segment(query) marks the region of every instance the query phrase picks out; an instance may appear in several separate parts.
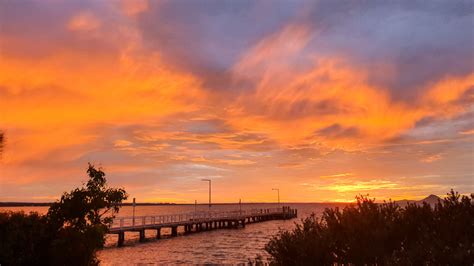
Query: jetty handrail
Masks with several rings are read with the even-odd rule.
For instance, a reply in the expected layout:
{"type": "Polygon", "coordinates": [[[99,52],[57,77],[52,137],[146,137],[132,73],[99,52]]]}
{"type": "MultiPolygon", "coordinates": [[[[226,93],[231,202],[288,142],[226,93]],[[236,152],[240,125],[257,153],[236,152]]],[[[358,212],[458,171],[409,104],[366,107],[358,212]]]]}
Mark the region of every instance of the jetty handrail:
{"type": "Polygon", "coordinates": [[[149,226],[157,226],[165,224],[169,224],[187,222],[204,221],[218,219],[230,219],[254,215],[264,215],[284,213],[288,209],[284,208],[268,208],[266,209],[252,209],[242,210],[220,211],[205,211],[181,213],[174,214],[160,215],[134,216],[116,217],[111,224],[110,229],[133,228],[141,228],[149,226]]]}

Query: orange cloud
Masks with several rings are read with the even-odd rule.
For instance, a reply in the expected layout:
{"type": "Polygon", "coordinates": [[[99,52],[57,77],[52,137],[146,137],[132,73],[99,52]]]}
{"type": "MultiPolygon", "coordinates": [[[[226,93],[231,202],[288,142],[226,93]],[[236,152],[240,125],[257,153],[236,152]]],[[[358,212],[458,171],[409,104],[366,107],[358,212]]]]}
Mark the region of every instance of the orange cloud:
{"type": "Polygon", "coordinates": [[[424,158],[423,157],[420,161],[427,163],[431,163],[442,159],[444,157],[440,154],[433,154],[435,155],[428,156],[424,158]]]}
{"type": "Polygon", "coordinates": [[[149,7],[148,0],[121,0],[120,4],[123,11],[127,16],[134,16],[146,11],[149,7]]]}
{"type": "MultiPolygon", "coordinates": [[[[309,54],[305,50],[318,35],[303,25],[292,24],[266,37],[242,55],[229,72],[230,78],[220,85],[222,88],[246,87],[235,92],[206,88],[203,77],[171,65],[163,59],[164,55],[145,46],[141,33],[133,26],[132,19],[119,20],[118,25],[109,24],[90,11],[79,12],[63,26],[71,34],[63,37],[74,39],[72,46],[51,44],[50,52],[35,58],[18,55],[18,53],[3,53],[0,61],[0,126],[5,129],[7,139],[2,161],[5,175],[20,177],[2,180],[2,185],[28,185],[40,181],[64,179],[64,176],[80,177],[81,170],[78,165],[92,158],[102,161],[110,170],[117,183],[127,185],[134,192],[151,201],[160,199],[181,202],[198,197],[199,193],[177,193],[181,189],[197,185],[194,182],[204,175],[223,179],[222,183],[216,182],[219,200],[232,201],[235,194],[246,192],[249,200],[271,201],[274,197],[271,190],[262,192],[262,188],[279,185],[287,190],[286,200],[352,200],[356,192],[375,193],[384,197],[384,192],[403,191],[409,194],[418,186],[389,176],[393,171],[403,171],[405,167],[388,165],[399,159],[394,157],[405,152],[388,150],[398,144],[386,143],[416,127],[417,122],[428,116],[448,120],[468,112],[474,84],[474,73],[431,81],[423,90],[420,97],[409,101],[395,100],[388,89],[369,81],[369,70],[352,62],[342,54],[309,54]],[[173,189],[154,191],[150,187],[166,184],[173,189]],[[298,184],[304,184],[310,190],[302,193],[298,184]],[[363,178],[355,173],[370,172],[363,178]],[[372,155],[365,151],[375,149],[372,155]],[[87,35],[86,40],[77,36],[87,35]],[[140,176],[137,181],[130,177],[140,176]],[[357,162],[355,157],[365,159],[357,162]]],[[[122,1],[122,12],[131,17],[147,11],[148,1],[122,1]]],[[[436,145],[454,145],[454,140],[416,140],[414,144],[423,144],[427,149],[436,145]]],[[[422,162],[448,161],[450,156],[435,151],[420,154],[435,154],[421,159],[422,162]]],[[[15,49],[16,36],[0,36],[6,48],[15,49]]],[[[418,152],[413,157],[423,173],[430,171],[421,164],[418,152]]],[[[423,193],[430,189],[445,189],[445,186],[425,186],[423,193]]],[[[472,130],[461,131],[461,135],[470,135],[472,130]]],[[[391,69],[389,61],[386,69],[391,69]]]]}
{"type": "Polygon", "coordinates": [[[471,130],[467,130],[459,132],[459,134],[464,135],[473,135],[474,133],[474,129],[469,129],[471,130]]]}
{"type": "Polygon", "coordinates": [[[458,77],[450,76],[452,77],[447,77],[433,85],[428,91],[428,93],[424,96],[423,101],[424,107],[435,109],[438,115],[449,117],[457,114],[466,110],[467,105],[474,103],[474,73],[470,73],[469,75],[458,77]]]}
{"type": "MultiPolygon", "coordinates": [[[[101,53],[96,57],[86,51],[77,50],[72,47],[63,47],[39,58],[19,57],[5,53],[0,61],[0,106],[2,113],[1,126],[7,130],[8,145],[14,145],[15,149],[8,149],[3,157],[4,162],[15,163],[41,157],[49,152],[62,148],[66,149],[79,145],[92,143],[102,135],[95,127],[105,123],[117,125],[125,125],[139,121],[143,123],[157,121],[171,114],[196,111],[206,93],[200,87],[201,81],[193,75],[169,68],[160,58],[160,54],[142,55],[140,39],[126,31],[120,33],[112,29],[108,32],[110,38],[120,40],[120,45],[111,48],[110,53],[101,53]]],[[[100,22],[90,12],[83,12],[72,18],[67,27],[76,30],[91,30],[100,26],[100,22]]],[[[10,40],[2,35],[2,40],[10,40]]]]}
{"type": "Polygon", "coordinates": [[[100,27],[101,23],[101,21],[90,11],[83,11],[71,18],[71,19],[68,24],[68,29],[72,30],[73,31],[89,31],[94,30],[100,27]]]}
{"type": "Polygon", "coordinates": [[[340,174],[336,174],[330,175],[320,176],[320,178],[336,178],[347,177],[351,177],[355,175],[352,173],[342,173],[340,174]]]}
{"type": "Polygon", "coordinates": [[[473,87],[474,74],[458,77],[450,77],[435,83],[425,89],[426,93],[420,101],[406,102],[393,100],[387,88],[377,87],[368,81],[368,70],[351,64],[346,60],[337,56],[319,55],[308,56],[302,60],[300,56],[308,43],[311,36],[304,27],[291,25],[259,42],[253,49],[249,50],[234,67],[233,72],[236,79],[250,80],[254,82],[256,88],[242,93],[234,104],[229,108],[230,123],[241,130],[251,128],[256,132],[264,133],[284,144],[300,144],[323,143],[329,147],[350,150],[364,149],[368,145],[380,143],[399,135],[413,128],[420,119],[431,116],[440,117],[450,117],[461,114],[467,110],[467,106],[455,101],[471,101],[469,94],[467,99],[462,97],[473,87]]]}

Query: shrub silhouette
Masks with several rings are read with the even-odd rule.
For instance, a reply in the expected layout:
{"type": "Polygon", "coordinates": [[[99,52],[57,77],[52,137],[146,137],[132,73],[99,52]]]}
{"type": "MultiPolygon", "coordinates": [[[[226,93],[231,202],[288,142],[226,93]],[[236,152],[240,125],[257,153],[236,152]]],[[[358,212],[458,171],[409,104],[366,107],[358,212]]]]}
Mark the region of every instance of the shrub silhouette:
{"type": "Polygon", "coordinates": [[[49,254],[48,246],[44,243],[50,243],[54,237],[51,233],[46,216],[39,215],[36,213],[26,214],[23,212],[0,212],[0,265],[47,265],[49,254]]]}
{"type": "Polygon", "coordinates": [[[425,203],[423,205],[409,204],[403,208],[392,202],[375,203],[373,199],[363,196],[357,197],[357,203],[343,208],[325,209],[320,219],[313,215],[303,220],[301,224],[297,224],[294,230],[281,232],[266,245],[266,251],[271,255],[271,264],[278,265],[332,265],[336,263],[346,265],[350,264],[359,265],[472,265],[474,261],[474,217],[473,194],[469,197],[460,195],[451,190],[445,199],[439,202],[433,207],[425,203]]]}
{"type": "Polygon", "coordinates": [[[99,263],[94,253],[104,245],[104,237],[114,216],[119,210],[119,204],[128,197],[126,193],[122,188],[108,188],[104,173],[101,169],[97,169],[90,163],[87,172],[89,179],[84,187],[75,189],[68,193],[64,193],[59,201],[52,204],[45,216],[34,213],[26,214],[22,212],[16,213],[12,212],[0,213],[0,265],[95,265],[99,263]]]}

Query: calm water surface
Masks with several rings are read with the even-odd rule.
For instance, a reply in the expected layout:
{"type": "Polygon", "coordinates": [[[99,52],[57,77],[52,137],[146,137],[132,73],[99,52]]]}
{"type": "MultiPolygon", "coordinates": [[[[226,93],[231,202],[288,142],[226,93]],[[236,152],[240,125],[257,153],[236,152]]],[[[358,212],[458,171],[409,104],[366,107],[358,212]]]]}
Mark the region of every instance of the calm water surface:
{"type": "MultiPolygon", "coordinates": [[[[126,239],[125,246],[120,248],[115,247],[117,240],[117,235],[108,235],[106,247],[97,254],[103,265],[166,264],[234,264],[247,263],[249,259],[255,259],[258,255],[264,258],[268,256],[264,250],[265,245],[269,239],[281,230],[286,230],[294,228],[294,223],[314,212],[318,216],[327,207],[344,206],[340,204],[331,204],[311,203],[309,204],[284,204],[298,209],[298,218],[290,220],[279,220],[248,224],[245,228],[233,229],[221,229],[179,236],[172,238],[165,237],[159,240],[153,240],[157,231],[149,230],[145,236],[150,240],[142,244],[138,242],[138,233],[126,233],[126,239]]],[[[164,206],[136,206],[136,216],[147,215],[157,215],[192,212],[194,211],[194,205],[168,205],[164,206]]],[[[0,208],[0,210],[14,210],[35,211],[46,214],[48,207],[16,207],[14,208],[0,208]]],[[[275,208],[278,204],[242,204],[242,209],[275,208]]],[[[239,205],[216,205],[212,206],[212,211],[227,210],[239,210],[239,205]]],[[[132,216],[132,207],[127,206],[122,208],[118,216],[132,216]]],[[[209,209],[204,205],[198,205],[198,212],[209,209]]],[[[171,234],[163,229],[162,234],[171,234]]]]}

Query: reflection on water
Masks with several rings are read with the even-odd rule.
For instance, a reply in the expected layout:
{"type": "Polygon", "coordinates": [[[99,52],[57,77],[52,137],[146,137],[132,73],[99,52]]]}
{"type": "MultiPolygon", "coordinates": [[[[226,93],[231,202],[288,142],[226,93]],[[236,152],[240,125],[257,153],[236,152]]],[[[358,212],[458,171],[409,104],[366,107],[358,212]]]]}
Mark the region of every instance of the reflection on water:
{"type": "MultiPolygon", "coordinates": [[[[313,212],[317,215],[321,214],[325,207],[343,206],[340,204],[326,204],[313,203],[309,204],[285,204],[298,210],[298,219],[288,220],[277,220],[251,224],[239,229],[221,229],[197,233],[171,238],[166,238],[158,240],[154,239],[156,231],[148,230],[146,236],[149,241],[145,243],[138,243],[138,233],[126,233],[125,247],[119,248],[115,247],[118,238],[114,235],[107,236],[106,248],[100,251],[98,255],[102,265],[122,265],[155,263],[156,264],[199,264],[224,263],[229,264],[246,263],[250,259],[254,259],[258,256],[267,257],[264,247],[271,237],[283,229],[291,229],[299,219],[307,216],[313,212]]],[[[147,215],[158,215],[189,212],[194,212],[195,205],[168,205],[164,206],[136,206],[136,216],[147,215]]],[[[15,207],[13,208],[0,208],[0,211],[6,209],[15,211],[22,210],[26,212],[35,211],[43,214],[47,212],[48,207],[15,207]]],[[[242,204],[242,209],[248,209],[273,208],[279,206],[275,204],[242,204]]],[[[234,205],[212,205],[212,211],[227,210],[239,210],[239,204],[234,205]]],[[[119,216],[132,216],[132,207],[127,206],[121,209],[119,216]]],[[[197,205],[197,211],[203,211],[209,208],[205,205],[197,205]]],[[[170,234],[162,229],[162,234],[170,234]]]]}

